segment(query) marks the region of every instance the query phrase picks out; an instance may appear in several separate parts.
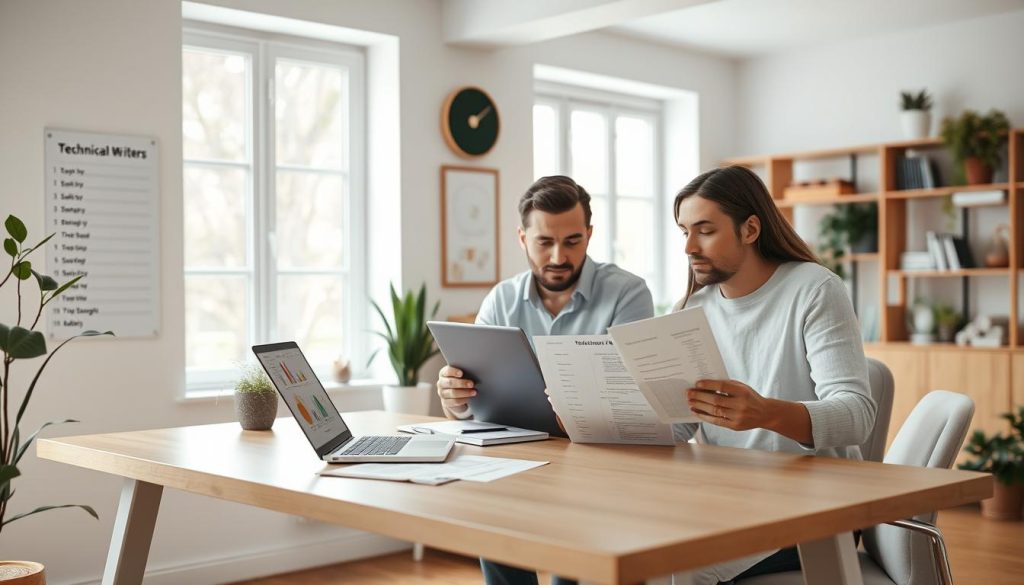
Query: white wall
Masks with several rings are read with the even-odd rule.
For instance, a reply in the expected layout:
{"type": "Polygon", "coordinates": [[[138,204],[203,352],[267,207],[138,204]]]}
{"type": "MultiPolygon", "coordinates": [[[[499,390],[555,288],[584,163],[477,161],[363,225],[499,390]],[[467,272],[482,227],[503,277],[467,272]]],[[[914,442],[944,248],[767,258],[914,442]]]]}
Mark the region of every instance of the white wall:
{"type": "MultiPolygon", "coordinates": [[[[67,347],[44,377],[24,422],[28,430],[49,419],[72,417],[84,422],[45,433],[51,435],[105,432],[230,421],[233,417],[230,400],[182,403],[177,400],[184,381],[181,177],[180,3],[174,0],[34,0],[4,0],[0,5],[0,211],[21,216],[36,237],[43,229],[42,132],[44,127],[155,136],[160,144],[162,334],[152,340],[95,340],[67,347]],[[108,376],[115,365],[120,375],[108,376]]],[[[462,162],[443,143],[437,125],[443,96],[460,84],[478,84],[490,91],[502,109],[504,131],[493,153],[476,164],[501,169],[501,269],[504,277],[526,268],[514,239],[516,199],[532,180],[531,119],[533,64],[540,62],[697,91],[701,99],[702,167],[733,153],[736,71],[731,62],[613,36],[593,34],[493,52],[450,48],[442,43],[440,4],[435,1],[372,0],[283,2],[226,0],[218,5],[399,36],[402,279],[406,287],[425,282],[432,296],[442,300],[441,315],[475,310],[486,291],[440,289],[439,165],[462,162]]],[[[222,582],[385,551],[400,545],[339,528],[307,524],[281,515],[185,494],[166,492],[150,557],[149,583],[205,583],[222,582]]],[[[116,478],[38,460],[31,454],[24,460],[12,511],[55,503],[89,503],[102,515],[99,523],[77,511],[54,511],[10,525],[0,538],[6,557],[44,561],[52,584],[95,582],[101,572],[120,484],[116,478]]],[[[342,411],[380,407],[375,392],[351,392],[338,398],[342,411]]],[[[9,294],[3,294],[0,322],[13,321],[9,294]]]]}
{"type": "MultiPolygon", "coordinates": [[[[1024,126],[1024,77],[1018,74],[1024,49],[1024,10],[906,32],[746,60],[739,65],[737,155],[780,153],[900,140],[899,91],[926,88],[934,95],[932,134],[936,136],[942,116],[955,115],[968,108],[984,112],[994,107],[1006,113],[1014,127],[1024,126]]],[[[939,200],[914,202],[908,212],[908,248],[924,250],[924,230],[946,230],[939,200]]],[[[971,279],[971,311],[1006,315],[1009,305],[1004,278],[971,279]]],[[[1006,208],[971,211],[971,243],[976,259],[980,259],[995,224],[1006,222],[1006,208]]],[[[959,308],[960,290],[958,279],[919,279],[912,294],[949,303],[959,308]]],[[[797,229],[806,237],[816,235],[815,221],[824,210],[797,209],[797,229]]],[[[808,178],[844,174],[845,164],[825,166],[809,164],[798,170],[808,178]]],[[[877,299],[878,283],[874,265],[867,265],[860,298],[877,299]]],[[[863,190],[877,189],[877,158],[865,162],[863,190]]],[[[943,176],[950,177],[948,166],[943,176]]]]}

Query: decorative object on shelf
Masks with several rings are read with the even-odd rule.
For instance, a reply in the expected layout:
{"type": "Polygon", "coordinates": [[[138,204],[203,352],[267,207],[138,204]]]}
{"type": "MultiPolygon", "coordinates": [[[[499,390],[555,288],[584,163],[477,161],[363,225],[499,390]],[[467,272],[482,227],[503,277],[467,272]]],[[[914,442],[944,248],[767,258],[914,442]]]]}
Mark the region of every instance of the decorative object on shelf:
{"type": "Polygon", "coordinates": [[[873,203],[854,203],[837,205],[833,211],[822,219],[819,229],[819,249],[822,253],[822,263],[842,278],[846,278],[843,260],[848,247],[852,253],[869,253],[877,251],[878,204],[873,203]]]}
{"type": "Polygon", "coordinates": [[[484,155],[492,149],[498,138],[500,131],[500,118],[496,104],[489,94],[480,88],[467,86],[458,88],[447,96],[442,107],[441,118],[441,130],[446,143],[457,155],[467,158],[476,158],[484,155]]]}
{"type": "Polygon", "coordinates": [[[0,421],[2,425],[0,459],[0,532],[12,522],[37,513],[59,508],[80,508],[98,520],[98,516],[92,507],[85,505],[62,505],[38,507],[31,511],[10,516],[10,502],[16,492],[11,482],[21,475],[19,464],[40,432],[49,425],[76,422],[72,418],[46,422],[35,432],[27,436],[22,434],[20,425],[41,374],[57,353],[68,343],[75,338],[114,334],[110,332],[86,331],[65,340],[48,353],[44,335],[36,327],[47,305],[81,280],[83,276],[78,276],[63,284],[59,284],[52,278],[36,271],[28,257],[52,238],[52,234],[33,246],[26,244],[28,233],[26,226],[19,218],[9,214],[4,224],[8,237],[3,240],[3,249],[11,258],[10,267],[0,280],[0,289],[9,281],[17,288],[12,298],[18,303],[3,314],[18,315],[18,321],[12,326],[0,323],[0,351],[3,355],[4,375],[0,384],[0,401],[4,406],[0,421]],[[19,360],[28,360],[46,356],[27,385],[14,381],[16,371],[24,373],[25,366],[11,368],[12,364],[19,360]],[[22,289],[29,286],[22,281],[34,280],[38,293],[38,306],[36,311],[22,312],[22,289]],[[13,422],[9,417],[8,404],[16,405],[19,396],[20,402],[13,422]],[[23,318],[28,327],[22,326],[23,318]]]}
{"type": "Polygon", "coordinates": [[[917,93],[901,91],[901,123],[904,139],[911,140],[926,138],[930,134],[931,119],[930,110],[932,106],[932,99],[927,90],[923,89],[917,93]]]}
{"type": "Polygon", "coordinates": [[[498,209],[498,170],[464,167],[442,165],[441,172],[442,287],[489,287],[497,283],[499,274],[498,209]]]}
{"type": "Polygon", "coordinates": [[[985,266],[991,268],[1004,268],[1009,266],[1009,252],[1007,240],[1009,233],[1009,226],[1005,224],[1001,224],[994,229],[992,237],[985,253],[984,260],[985,266]]]}
{"type": "Polygon", "coordinates": [[[0,581],[5,585],[46,585],[45,569],[43,565],[39,563],[28,561],[0,561],[0,581]]]}
{"type": "Polygon", "coordinates": [[[987,518],[999,520],[1021,520],[1024,503],[1024,406],[1020,406],[1016,413],[1008,412],[1000,416],[1009,422],[1010,429],[1008,433],[997,433],[990,436],[980,429],[974,432],[965,446],[963,450],[974,457],[957,466],[961,469],[991,473],[995,479],[993,497],[982,501],[982,515],[987,518]]]}
{"type": "MultiPolygon", "coordinates": [[[[435,346],[433,338],[426,325],[427,320],[434,318],[440,305],[437,301],[428,317],[426,313],[426,288],[424,283],[416,296],[410,291],[400,298],[391,284],[390,291],[393,321],[389,321],[375,301],[371,301],[384,326],[384,332],[376,332],[387,344],[387,353],[398,380],[398,386],[385,385],[381,391],[385,411],[424,415],[429,414],[432,385],[418,382],[418,371],[429,359],[439,353],[435,346]]],[[[379,349],[370,356],[370,363],[377,356],[379,349]]]]}
{"type": "Polygon", "coordinates": [[[276,418],[278,407],[278,394],[264,370],[262,366],[256,363],[247,363],[240,366],[242,374],[235,386],[234,395],[236,418],[244,430],[262,431],[271,429],[276,418]]]}
{"type": "Polygon", "coordinates": [[[332,375],[334,380],[339,383],[348,383],[351,379],[352,375],[351,364],[350,360],[343,356],[339,356],[332,364],[332,375]]]}
{"type": "Polygon", "coordinates": [[[784,198],[796,201],[807,200],[844,195],[852,195],[856,193],[855,185],[850,181],[839,178],[797,182],[791,184],[784,189],[784,198]]]}
{"type": "Polygon", "coordinates": [[[1004,113],[998,110],[993,109],[983,116],[972,110],[966,110],[958,118],[948,117],[942,121],[941,134],[944,143],[951,152],[955,161],[954,170],[960,180],[966,179],[967,184],[985,184],[991,182],[994,171],[1000,160],[1002,147],[1006,144],[1010,126],[1009,122],[1004,113]]]}
{"type": "Polygon", "coordinates": [[[919,299],[918,298],[908,312],[909,320],[908,325],[911,331],[910,341],[914,344],[930,344],[935,342],[935,333],[936,321],[934,309],[931,305],[919,299]]]}
{"type": "Polygon", "coordinates": [[[977,315],[975,319],[966,325],[956,334],[954,339],[957,345],[990,348],[997,348],[1006,346],[1009,321],[1007,317],[983,315],[977,315]]]}
{"type": "Polygon", "coordinates": [[[948,343],[953,342],[958,327],[962,320],[962,315],[952,307],[943,303],[936,303],[933,308],[936,325],[937,339],[939,342],[948,343]]]}

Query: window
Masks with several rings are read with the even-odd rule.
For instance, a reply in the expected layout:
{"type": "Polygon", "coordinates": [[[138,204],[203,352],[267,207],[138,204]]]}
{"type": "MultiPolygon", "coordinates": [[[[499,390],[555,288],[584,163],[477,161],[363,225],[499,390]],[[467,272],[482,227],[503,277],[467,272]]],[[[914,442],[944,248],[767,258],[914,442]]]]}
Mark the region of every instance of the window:
{"type": "Polygon", "coordinates": [[[364,361],[365,312],[352,310],[366,305],[363,233],[363,55],[356,50],[327,43],[271,40],[258,34],[213,32],[186,29],[182,58],[186,381],[188,391],[228,388],[237,376],[237,364],[248,360],[251,344],[283,340],[297,340],[315,369],[323,371],[340,353],[364,361]]]}
{"type": "Polygon", "coordinates": [[[659,129],[661,115],[660,102],[545,83],[538,88],[534,109],[534,173],[536,177],[557,174],[569,175],[591,194],[594,231],[588,250],[590,256],[598,262],[613,262],[645,279],[657,300],[664,289],[661,246],[655,244],[662,241],[664,205],[658,178],[661,156],[659,129]]]}

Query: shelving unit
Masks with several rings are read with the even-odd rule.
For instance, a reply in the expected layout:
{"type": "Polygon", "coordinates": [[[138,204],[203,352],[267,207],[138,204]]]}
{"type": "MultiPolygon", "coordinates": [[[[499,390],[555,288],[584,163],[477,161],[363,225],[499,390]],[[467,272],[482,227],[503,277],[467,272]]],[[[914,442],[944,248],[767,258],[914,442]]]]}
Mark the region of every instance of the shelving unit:
{"type": "Polygon", "coordinates": [[[998,415],[1024,403],[1024,335],[1020,322],[1024,306],[1021,300],[1021,281],[1024,276],[1024,128],[1010,131],[1007,153],[1008,173],[1005,182],[966,186],[946,186],[930,189],[899,190],[896,186],[896,168],[908,151],[938,151],[944,148],[939,138],[934,138],[776,155],[736,158],[723,162],[751,167],[761,172],[772,196],[784,216],[792,223],[796,207],[874,202],[879,205],[878,254],[850,254],[845,258],[853,262],[853,274],[855,279],[859,263],[877,262],[879,286],[878,294],[880,341],[865,344],[865,352],[889,365],[897,382],[890,439],[920,398],[932,389],[945,389],[963,392],[973,397],[976,404],[974,427],[990,431],[1005,430],[1005,423],[998,415]],[[980,191],[1002,190],[1007,192],[1007,222],[1009,226],[1009,268],[974,268],[952,271],[908,271],[900,269],[900,258],[907,246],[908,202],[945,197],[959,191],[980,191]],[[907,283],[919,279],[943,279],[960,278],[966,308],[970,279],[985,278],[986,285],[1003,290],[1008,286],[1009,304],[1005,307],[985,307],[986,313],[1009,317],[1008,345],[1000,348],[962,347],[947,343],[916,345],[910,343],[906,323],[908,304],[907,283]],[[784,197],[784,188],[794,180],[794,162],[849,159],[850,179],[856,184],[858,166],[863,167],[865,156],[877,157],[879,191],[810,199],[789,200],[784,197]]]}

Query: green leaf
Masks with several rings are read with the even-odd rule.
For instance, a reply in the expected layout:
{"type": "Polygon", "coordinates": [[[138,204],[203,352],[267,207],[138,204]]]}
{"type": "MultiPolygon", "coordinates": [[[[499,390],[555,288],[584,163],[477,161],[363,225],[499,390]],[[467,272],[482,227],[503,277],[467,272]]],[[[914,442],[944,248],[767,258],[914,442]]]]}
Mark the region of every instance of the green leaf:
{"type": "Polygon", "coordinates": [[[49,235],[34,246],[25,252],[25,256],[44,245],[47,242],[53,237],[54,237],[55,233],[52,233],[49,235]]]}
{"type": "Polygon", "coordinates": [[[53,358],[66,344],[79,337],[85,337],[103,335],[114,335],[111,331],[101,332],[93,330],[89,330],[70,338],[59,344],[46,358],[37,371],[30,384],[23,399],[15,421],[15,428],[19,425],[22,418],[32,396],[37,383],[42,373],[46,367],[53,358]]]}
{"type": "Polygon", "coordinates": [[[64,419],[66,420],[50,421],[45,423],[25,441],[25,443],[19,446],[17,440],[15,439],[12,444],[13,445],[12,450],[15,452],[14,463],[17,464],[23,456],[40,432],[47,427],[52,425],[70,423],[76,423],[80,421],[73,419],[64,419]]]}
{"type": "Polygon", "coordinates": [[[18,242],[24,242],[27,236],[27,228],[21,220],[15,216],[9,215],[5,222],[5,226],[9,234],[18,242]]]}
{"type": "Polygon", "coordinates": [[[37,513],[44,512],[49,510],[65,508],[79,508],[83,510],[93,517],[93,518],[98,520],[98,515],[91,506],[74,504],[76,505],[67,505],[45,506],[38,508],[29,512],[14,516],[4,521],[0,527],[5,526],[15,521],[37,513]]]}
{"type": "Polygon", "coordinates": [[[84,275],[80,275],[67,282],[59,287],[49,296],[48,301],[54,299],[66,290],[71,287],[75,285],[78,281],[82,279],[84,275]]]}
{"type": "Polygon", "coordinates": [[[12,328],[0,324],[0,348],[13,358],[18,359],[28,359],[47,354],[45,340],[42,333],[16,326],[12,328]]]}
{"type": "Polygon", "coordinates": [[[32,273],[35,277],[41,291],[46,291],[55,290],[58,286],[57,282],[51,277],[47,275],[41,274],[33,270],[32,273]]]}
{"type": "Polygon", "coordinates": [[[4,250],[13,258],[18,256],[18,248],[17,244],[14,239],[10,238],[5,238],[3,246],[4,246],[4,250]]]}
{"type": "Polygon", "coordinates": [[[31,266],[31,262],[25,260],[15,264],[12,269],[14,276],[20,280],[26,280],[31,277],[33,272],[31,266]]]}
{"type": "Polygon", "coordinates": [[[15,478],[20,476],[20,472],[15,465],[11,464],[7,465],[0,465],[0,485],[5,485],[15,478]]]}

